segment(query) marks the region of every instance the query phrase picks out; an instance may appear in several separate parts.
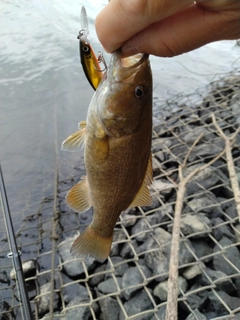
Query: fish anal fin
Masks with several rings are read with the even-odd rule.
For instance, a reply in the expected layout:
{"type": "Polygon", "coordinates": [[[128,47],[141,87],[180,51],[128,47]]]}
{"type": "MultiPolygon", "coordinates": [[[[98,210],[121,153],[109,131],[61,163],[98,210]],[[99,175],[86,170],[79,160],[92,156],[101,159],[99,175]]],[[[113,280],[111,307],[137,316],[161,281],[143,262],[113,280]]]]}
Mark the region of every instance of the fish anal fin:
{"type": "Polygon", "coordinates": [[[65,151],[71,151],[71,152],[83,150],[85,141],[86,133],[86,129],[85,127],[70,135],[69,137],[63,141],[61,149],[65,151]]]}
{"type": "Polygon", "coordinates": [[[92,205],[91,200],[87,178],[85,178],[72,187],[68,193],[67,192],[66,199],[67,205],[73,210],[77,212],[84,212],[88,210],[92,205]]]}
{"type": "Polygon", "coordinates": [[[143,182],[139,190],[132,203],[130,204],[129,208],[140,206],[148,206],[152,205],[152,200],[148,187],[149,186],[151,185],[152,181],[153,174],[152,173],[152,154],[150,154],[150,155],[147,168],[143,182]]]}
{"type": "Polygon", "coordinates": [[[85,258],[90,255],[100,262],[104,262],[104,261],[108,256],[110,252],[111,248],[112,240],[112,236],[110,237],[103,237],[99,235],[95,232],[94,231],[91,225],[90,226],[86,228],[82,234],[75,240],[72,246],[71,251],[72,255],[79,258],[85,258]]]}
{"type": "Polygon", "coordinates": [[[129,208],[137,207],[140,206],[148,206],[152,205],[152,200],[148,187],[144,184],[143,183],[140,189],[135,197],[133,201],[130,205],[129,208]]]}

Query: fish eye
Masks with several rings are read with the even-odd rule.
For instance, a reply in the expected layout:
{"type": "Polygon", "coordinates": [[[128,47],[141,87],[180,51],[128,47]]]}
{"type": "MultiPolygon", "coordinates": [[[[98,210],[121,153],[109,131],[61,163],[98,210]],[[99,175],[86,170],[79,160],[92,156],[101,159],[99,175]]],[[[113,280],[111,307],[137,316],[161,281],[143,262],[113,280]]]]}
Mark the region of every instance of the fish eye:
{"type": "Polygon", "coordinates": [[[135,95],[137,98],[141,98],[144,94],[144,90],[142,86],[137,86],[135,89],[135,95]]]}
{"type": "Polygon", "coordinates": [[[89,48],[86,44],[85,47],[84,45],[82,49],[83,51],[83,52],[87,53],[89,50],[89,48]]]}

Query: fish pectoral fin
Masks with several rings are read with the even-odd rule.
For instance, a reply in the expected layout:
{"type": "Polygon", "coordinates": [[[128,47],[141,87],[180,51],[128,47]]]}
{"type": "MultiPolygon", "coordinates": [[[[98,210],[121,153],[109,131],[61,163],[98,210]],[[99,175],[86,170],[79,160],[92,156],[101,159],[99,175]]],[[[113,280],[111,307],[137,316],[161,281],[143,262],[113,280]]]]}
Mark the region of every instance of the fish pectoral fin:
{"type": "Polygon", "coordinates": [[[80,213],[80,212],[84,212],[86,211],[92,206],[90,193],[89,190],[88,182],[87,178],[85,178],[79,182],[71,188],[69,192],[67,193],[66,198],[67,205],[73,210],[80,213]]]}
{"type": "Polygon", "coordinates": [[[86,121],[82,121],[78,123],[78,129],[85,129],[86,127],[86,121]]]}
{"type": "Polygon", "coordinates": [[[151,185],[153,177],[152,168],[152,155],[151,153],[148,162],[148,164],[144,179],[144,180],[141,187],[138,192],[130,206],[129,205],[130,208],[140,206],[148,206],[152,205],[152,200],[148,187],[149,186],[151,185]]]}
{"type": "Polygon", "coordinates": [[[85,141],[86,133],[86,129],[85,127],[70,135],[69,137],[63,141],[61,149],[65,151],[71,151],[71,152],[83,150],[85,141]]]}
{"type": "Polygon", "coordinates": [[[112,236],[108,237],[103,237],[99,235],[95,232],[94,231],[91,225],[90,226],[86,228],[82,234],[75,240],[72,246],[71,251],[72,255],[79,258],[84,258],[90,255],[100,262],[104,262],[104,261],[110,253],[112,241],[112,236]]]}

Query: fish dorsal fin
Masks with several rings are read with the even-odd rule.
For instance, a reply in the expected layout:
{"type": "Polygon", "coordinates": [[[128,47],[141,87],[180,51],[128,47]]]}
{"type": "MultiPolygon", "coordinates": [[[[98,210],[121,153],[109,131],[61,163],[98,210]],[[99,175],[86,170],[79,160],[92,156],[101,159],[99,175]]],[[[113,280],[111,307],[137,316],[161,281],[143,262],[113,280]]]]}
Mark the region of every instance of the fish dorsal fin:
{"type": "Polygon", "coordinates": [[[66,198],[67,205],[73,210],[77,212],[84,212],[86,211],[92,206],[91,199],[87,177],[85,177],[79,182],[71,188],[69,192],[67,193],[66,198]]]}
{"type": "Polygon", "coordinates": [[[79,123],[79,130],[71,135],[66,139],[63,141],[61,149],[65,151],[72,151],[70,152],[78,151],[82,150],[84,146],[86,134],[86,123],[87,122],[83,121],[79,123]]]}
{"type": "Polygon", "coordinates": [[[152,200],[148,187],[152,182],[152,154],[150,154],[150,155],[147,168],[145,175],[144,181],[143,181],[142,185],[139,190],[133,201],[129,207],[145,206],[149,206],[152,204],[152,200]]]}

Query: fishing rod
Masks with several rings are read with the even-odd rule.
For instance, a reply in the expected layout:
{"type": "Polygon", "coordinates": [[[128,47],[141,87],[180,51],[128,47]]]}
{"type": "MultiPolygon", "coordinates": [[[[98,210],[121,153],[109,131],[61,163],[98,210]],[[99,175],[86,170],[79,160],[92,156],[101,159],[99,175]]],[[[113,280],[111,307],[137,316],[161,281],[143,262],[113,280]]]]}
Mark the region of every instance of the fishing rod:
{"type": "Polygon", "coordinates": [[[13,226],[8,203],[7,196],[2,173],[1,164],[0,165],[0,199],[5,220],[11,252],[8,255],[8,257],[13,259],[14,268],[16,273],[16,277],[21,300],[22,304],[22,314],[24,320],[33,320],[33,316],[28,295],[27,292],[25,280],[23,273],[21,260],[20,258],[21,252],[18,250],[15,237],[14,232],[13,226]]]}

